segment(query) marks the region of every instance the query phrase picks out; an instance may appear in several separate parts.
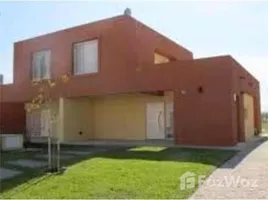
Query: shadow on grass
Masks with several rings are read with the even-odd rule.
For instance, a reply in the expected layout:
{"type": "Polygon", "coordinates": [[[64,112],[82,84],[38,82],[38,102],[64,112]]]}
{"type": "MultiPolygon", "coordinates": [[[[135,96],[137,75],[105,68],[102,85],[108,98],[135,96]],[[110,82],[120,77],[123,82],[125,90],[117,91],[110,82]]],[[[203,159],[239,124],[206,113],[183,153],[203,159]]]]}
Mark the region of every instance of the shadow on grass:
{"type": "Polygon", "coordinates": [[[217,166],[222,163],[222,159],[218,159],[224,157],[228,159],[238,151],[226,150],[215,150],[201,149],[179,148],[175,148],[169,147],[155,152],[152,146],[152,152],[150,147],[143,149],[139,149],[139,147],[133,147],[135,146],[104,154],[100,154],[99,157],[113,159],[131,160],[135,159],[136,160],[157,161],[184,162],[190,162],[199,163],[217,166]]]}
{"type": "MultiPolygon", "coordinates": [[[[61,171],[58,173],[47,173],[48,168],[47,166],[42,168],[32,168],[22,167],[14,165],[8,163],[8,161],[23,159],[41,161],[46,161],[46,159],[37,157],[38,155],[47,153],[47,149],[45,145],[33,145],[32,147],[38,148],[41,150],[37,152],[17,151],[1,152],[1,165],[0,167],[23,172],[22,174],[13,177],[5,180],[0,180],[0,199],[2,193],[15,187],[22,184],[26,185],[14,190],[14,192],[18,192],[24,190],[30,189],[33,186],[37,184],[54,176],[64,175],[65,169],[73,165],[95,157],[102,152],[95,152],[91,155],[83,155],[79,156],[73,155],[74,157],[67,160],[63,159],[61,161],[61,171]]],[[[66,150],[83,151],[94,151],[92,146],[83,147],[75,146],[67,146],[63,145],[61,149],[62,151],[66,150]]],[[[97,147],[96,149],[101,149],[97,147]]]]}
{"type": "Polygon", "coordinates": [[[112,152],[108,154],[101,155],[105,158],[118,159],[125,159],[123,160],[131,159],[135,159],[157,161],[164,161],[187,162],[193,162],[212,165],[222,168],[234,168],[250,154],[255,151],[258,147],[268,140],[268,137],[257,137],[252,141],[246,142],[240,151],[238,150],[228,150],[208,149],[186,148],[163,148],[158,151],[147,149],[135,149],[135,147],[129,148],[124,150],[125,152],[118,153],[116,152],[112,152]],[[219,156],[223,159],[218,159],[219,156]]]}
{"type": "MultiPolygon", "coordinates": [[[[188,162],[197,163],[219,167],[223,167],[232,168],[236,166],[245,157],[252,151],[266,140],[259,141],[261,142],[256,142],[249,148],[245,151],[240,152],[231,150],[220,150],[185,148],[168,147],[136,146],[122,147],[100,146],[96,147],[92,146],[63,146],[62,150],[90,151],[90,149],[99,148],[104,148],[108,150],[104,152],[95,152],[94,154],[87,156],[77,156],[73,158],[66,160],[61,161],[63,167],[66,168],[73,165],[93,158],[97,158],[118,159],[127,161],[136,160],[156,161],[161,162],[161,161],[170,162],[188,162]],[[238,154],[240,158],[235,161],[237,162],[232,162],[232,165],[221,165],[225,162],[231,158],[234,159],[238,154]]],[[[45,168],[41,169],[34,169],[22,168],[13,166],[9,166],[4,163],[3,167],[11,168],[19,170],[24,172],[23,174],[15,177],[11,179],[5,180],[1,182],[1,193],[24,183],[28,183],[24,185],[26,186],[16,188],[13,192],[18,192],[22,190],[26,190],[31,189],[31,187],[37,184],[54,176],[64,175],[64,171],[60,174],[47,174],[45,168]]],[[[16,154],[15,158],[26,159],[33,159],[34,155],[39,155],[35,152],[28,155],[24,157],[19,155],[19,153],[16,154]]],[[[8,156],[9,155],[3,156],[8,160],[10,160],[8,156]]],[[[46,150],[43,145],[43,154],[46,150]]]]}

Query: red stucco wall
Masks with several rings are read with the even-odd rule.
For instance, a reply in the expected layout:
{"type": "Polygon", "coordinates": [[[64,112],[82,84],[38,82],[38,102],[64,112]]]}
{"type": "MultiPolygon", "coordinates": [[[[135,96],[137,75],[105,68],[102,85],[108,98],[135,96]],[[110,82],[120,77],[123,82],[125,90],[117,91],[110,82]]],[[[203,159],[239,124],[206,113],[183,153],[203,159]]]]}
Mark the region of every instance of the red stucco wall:
{"type": "Polygon", "coordinates": [[[243,109],[239,109],[240,119],[237,118],[237,108],[233,98],[234,93],[249,92],[256,98],[255,107],[256,115],[255,122],[256,128],[260,129],[260,108],[259,85],[257,81],[229,56],[199,59],[194,60],[191,52],[128,16],[120,16],[80,26],[24,41],[19,42],[15,44],[14,66],[14,84],[0,87],[2,91],[2,101],[9,102],[25,102],[31,99],[37,89],[31,86],[31,53],[44,49],[51,49],[52,57],[52,78],[68,72],[71,76],[70,82],[65,85],[60,85],[51,92],[53,97],[69,97],[101,95],[137,92],[145,92],[167,90],[171,90],[175,92],[174,104],[175,108],[174,114],[175,140],[177,144],[210,145],[233,145],[243,138],[243,109]],[[99,73],[72,77],[72,43],[99,38],[99,73]],[[153,65],[153,55],[156,50],[172,59],[172,63],[153,65]],[[246,74],[245,79],[239,82],[241,74],[246,74]],[[253,82],[254,87],[249,87],[248,82],[253,82]],[[199,87],[203,88],[203,93],[198,92],[199,87]]]}
{"type": "Polygon", "coordinates": [[[3,134],[21,134],[25,132],[25,121],[26,123],[25,115],[24,104],[22,103],[0,103],[0,132],[3,134]]]}
{"type": "Polygon", "coordinates": [[[236,136],[232,128],[232,58],[227,56],[219,57],[200,59],[189,61],[179,61],[171,63],[148,67],[143,69],[137,73],[136,78],[137,78],[136,85],[139,89],[150,90],[157,88],[164,90],[174,90],[174,120],[176,141],[178,144],[201,145],[234,145],[236,142],[236,136]],[[198,89],[200,87],[204,88],[201,94],[198,89]]]}
{"type": "MultiPolygon", "coordinates": [[[[3,90],[4,101],[25,101],[31,99],[35,91],[31,86],[31,53],[35,51],[39,51],[43,49],[51,49],[51,57],[52,79],[62,74],[68,73],[72,75],[72,56],[73,58],[72,47],[73,43],[98,38],[99,40],[99,73],[79,76],[72,76],[72,83],[68,85],[70,87],[67,95],[71,96],[76,95],[84,95],[86,91],[91,90],[87,94],[127,92],[134,86],[130,84],[137,67],[149,64],[153,64],[153,54],[155,50],[161,51],[177,59],[192,59],[192,53],[184,48],[178,45],[132,18],[128,16],[120,16],[65,30],[39,37],[15,43],[14,60],[14,84],[8,88],[6,86],[3,90]],[[17,98],[13,98],[16,94],[17,98]]],[[[60,94],[57,91],[55,93],[60,94]]]]}
{"type": "Polygon", "coordinates": [[[234,126],[234,130],[238,129],[239,141],[245,141],[244,119],[244,106],[242,97],[243,93],[247,93],[253,96],[254,100],[254,110],[255,128],[258,133],[260,133],[262,129],[261,126],[261,116],[260,95],[260,86],[259,81],[255,78],[236,61],[232,59],[233,79],[233,84],[232,91],[238,95],[239,103],[239,107],[238,111],[234,104],[233,106],[232,113],[232,114],[234,126]],[[235,125],[239,123],[238,127],[235,125]],[[236,121],[238,120],[239,122],[236,121]]]}

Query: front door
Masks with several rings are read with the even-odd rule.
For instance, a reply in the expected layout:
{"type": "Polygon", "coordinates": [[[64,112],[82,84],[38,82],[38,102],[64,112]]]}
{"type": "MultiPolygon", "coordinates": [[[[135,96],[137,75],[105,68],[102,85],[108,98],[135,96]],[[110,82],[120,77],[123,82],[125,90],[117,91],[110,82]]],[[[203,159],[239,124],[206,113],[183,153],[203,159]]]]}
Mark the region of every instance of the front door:
{"type": "Polygon", "coordinates": [[[50,111],[47,109],[45,109],[41,111],[41,136],[44,137],[48,137],[51,130],[50,115],[50,111]]]}
{"type": "Polygon", "coordinates": [[[164,114],[164,102],[156,102],[152,103],[147,103],[147,127],[147,139],[165,139],[165,133],[164,114]]]}
{"type": "Polygon", "coordinates": [[[41,133],[41,118],[40,120],[41,116],[40,111],[34,111],[27,113],[26,116],[26,120],[27,136],[30,137],[39,137],[41,133]]]}
{"type": "Polygon", "coordinates": [[[173,139],[173,132],[174,126],[173,128],[173,123],[174,107],[173,109],[174,105],[172,102],[170,102],[166,103],[165,113],[166,115],[166,124],[165,122],[166,128],[166,139],[173,139]]]}
{"type": "Polygon", "coordinates": [[[255,126],[254,121],[254,100],[253,96],[250,95],[246,93],[243,94],[244,108],[244,119],[245,135],[245,139],[247,140],[251,139],[254,135],[254,130],[255,126]]]}

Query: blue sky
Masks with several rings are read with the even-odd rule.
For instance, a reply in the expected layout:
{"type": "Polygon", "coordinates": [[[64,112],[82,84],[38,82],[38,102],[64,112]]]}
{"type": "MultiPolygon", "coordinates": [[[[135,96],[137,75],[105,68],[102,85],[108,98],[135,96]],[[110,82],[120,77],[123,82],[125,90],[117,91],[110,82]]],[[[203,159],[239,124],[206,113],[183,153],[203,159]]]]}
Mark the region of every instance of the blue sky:
{"type": "Polygon", "coordinates": [[[0,1],[0,73],[4,74],[6,83],[13,82],[13,42],[58,30],[121,14],[127,6],[132,9],[132,16],[191,50],[194,54],[195,58],[226,54],[230,54],[235,58],[249,71],[260,80],[261,86],[262,110],[268,111],[268,2],[233,2],[229,1],[223,2],[204,1],[200,2],[158,1],[109,1],[65,2],[61,1],[51,2],[7,2],[0,1]]]}

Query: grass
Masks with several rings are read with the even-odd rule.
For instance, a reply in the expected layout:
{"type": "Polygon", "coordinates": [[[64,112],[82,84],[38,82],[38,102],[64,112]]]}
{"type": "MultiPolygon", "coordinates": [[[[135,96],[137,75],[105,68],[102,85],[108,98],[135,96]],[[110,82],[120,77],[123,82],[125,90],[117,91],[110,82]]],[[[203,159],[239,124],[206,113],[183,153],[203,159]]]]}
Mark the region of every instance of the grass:
{"type": "MultiPolygon", "coordinates": [[[[208,175],[218,166],[235,154],[235,151],[213,150],[205,150],[174,148],[150,147],[139,147],[137,148],[113,150],[107,152],[99,153],[91,157],[76,158],[65,163],[68,167],[64,173],[59,175],[49,175],[39,172],[42,170],[27,170],[23,169],[25,173],[19,177],[4,181],[2,185],[2,192],[0,198],[22,198],[26,199],[31,198],[101,198],[186,198],[190,196],[196,188],[185,190],[180,190],[180,182],[179,177],[183,174],[188,171],[201,175],[208,175]]],[[[14,155],[9,156],[7,154],[4,158],[12,159],[14,155]]]]}

